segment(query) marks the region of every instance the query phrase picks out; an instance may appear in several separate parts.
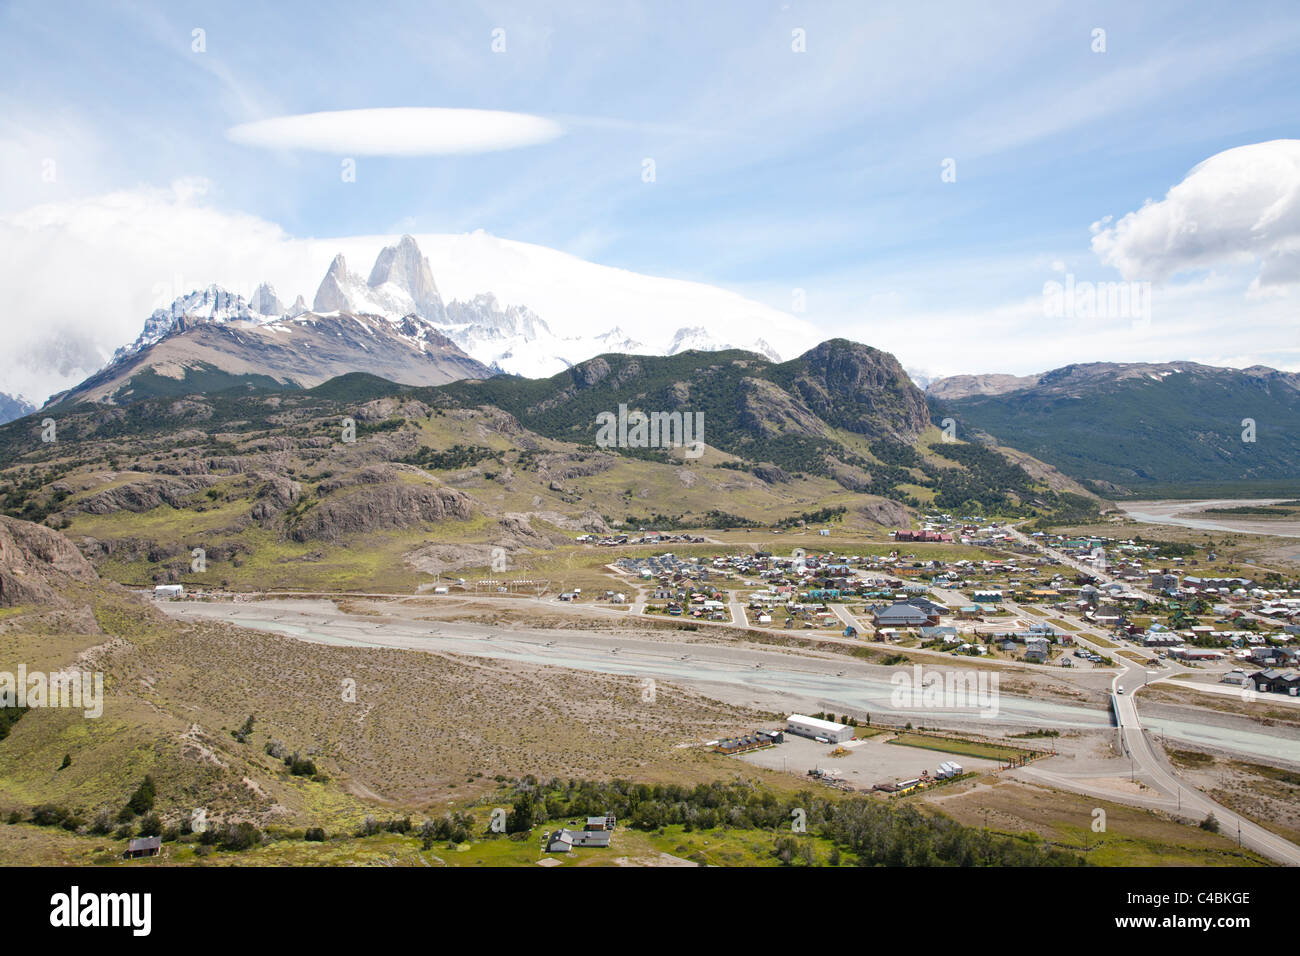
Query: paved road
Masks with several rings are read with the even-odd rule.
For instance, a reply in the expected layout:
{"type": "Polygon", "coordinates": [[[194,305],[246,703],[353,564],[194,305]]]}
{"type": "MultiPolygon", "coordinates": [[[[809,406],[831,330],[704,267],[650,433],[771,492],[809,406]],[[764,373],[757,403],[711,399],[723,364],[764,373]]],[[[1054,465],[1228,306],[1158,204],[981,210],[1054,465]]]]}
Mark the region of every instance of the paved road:
{"type": "Polygon", "coordinates": [[[1168,768],[1149,741],[1147,732],[1141,723],[1136,704],[1135,693],[1149,676],[1144,667],[1130,662],[1125,672],[1114,677],[1112,698],[1123,752],[1133,760],[1145,782],[1179,798],[1183,814],[1202,819],[1212,813],[1220,824],[1221,832],[1228,836],[1238,832],[1242,844],[1258,853],[1288,865],[1300,865],[1300,847],[1240,816],[1179,779],[1168,768]]]}

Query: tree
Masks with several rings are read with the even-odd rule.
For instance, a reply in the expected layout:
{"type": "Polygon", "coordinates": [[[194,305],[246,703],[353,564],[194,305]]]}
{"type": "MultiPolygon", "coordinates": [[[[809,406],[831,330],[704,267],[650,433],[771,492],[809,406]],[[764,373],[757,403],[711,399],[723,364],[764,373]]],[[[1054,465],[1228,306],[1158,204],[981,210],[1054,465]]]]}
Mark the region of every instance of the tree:
{"type": "Polygon", "coordinates": [[[154,783],[151,776],[147,775],[128,801],[126,807],[134,814],[146,814],[154,808],[156,794],[154,783]]]}
{"type": "Polygon", "coordinates": [[[1220,833],[1220,825],[1212,811],[1199,825],[1201,829],[1214,833],[1220,833]]]}
{"type": "Polygon", "coordinates": [[[536,799],[531,791],[525,791],[518,796],[514,802],[512,812],[507,816],[506,827],[506,832],[510,834],[530,831],[537,820],[538,807],[536,799]]]}

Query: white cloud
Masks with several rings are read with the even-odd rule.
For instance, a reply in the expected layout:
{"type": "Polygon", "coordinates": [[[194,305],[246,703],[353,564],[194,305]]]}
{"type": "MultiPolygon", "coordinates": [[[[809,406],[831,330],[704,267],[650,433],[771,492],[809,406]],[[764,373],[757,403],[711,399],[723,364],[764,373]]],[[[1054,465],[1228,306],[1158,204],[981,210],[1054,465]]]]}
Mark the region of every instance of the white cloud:
{"type": "Polygon", "coordinates": [[[1300,140],[1277,140],[1224,150],[1197,165],[1159,201],[1150,201],[1112,224],[1107,218],[1093,225],[1092,249],[1104,264],[1116,267],[1125,278],[1159,281],[1184,271],[1229,263],[1260,262],[1261,268],[1254,288],[1289,285],[1300,281],[1300,140]]]}
{"type": "Polygon", "coordinates": [[[234,126],[226,132],[232,141],[246,145],[275,149],[301,149],[340,155],[403,156],[467,154],[513,149],[543,143],[561,136],[565,130],[556,122],[539,116],[492,110],[411,107],[362,109],[321,112],[276,117],[234,126]]]}

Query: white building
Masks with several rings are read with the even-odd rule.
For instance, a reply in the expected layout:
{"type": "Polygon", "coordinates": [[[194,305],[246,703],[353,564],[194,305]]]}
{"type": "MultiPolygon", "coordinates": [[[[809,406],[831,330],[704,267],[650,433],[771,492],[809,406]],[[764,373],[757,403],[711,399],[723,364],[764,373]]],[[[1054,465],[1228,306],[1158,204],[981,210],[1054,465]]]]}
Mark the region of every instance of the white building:
{"type": "Polygon", "coordinates": [[[851,740],[854,734],[853,728],[846,725],[798,714],[792,714],[787,719],[786,732],[810,738],[823,738],[830,742],[838,743],[851,740]]]}
{"type": "Polygon", "coordinates": [[[178,598],[183,596],[183,586],[179,584],[157,585],[154,590],[154,596],[160,598],[178,598]]]}

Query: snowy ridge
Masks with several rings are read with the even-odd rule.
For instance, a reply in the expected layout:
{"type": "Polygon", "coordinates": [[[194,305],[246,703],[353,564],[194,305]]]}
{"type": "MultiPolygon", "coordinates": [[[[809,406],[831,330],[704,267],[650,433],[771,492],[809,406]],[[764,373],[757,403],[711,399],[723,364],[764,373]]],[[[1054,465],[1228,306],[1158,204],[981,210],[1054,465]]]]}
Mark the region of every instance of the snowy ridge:
{"type": "MultiPolygon", "coordinates": [[[[709,351],[741,347],[779,361],[781,356],[765,338],[749,338],[752,329],[767,326],[797,345],[800,323],[727,292],[694,283],[653,278],[584,262],[560,253],[474,234],[468,238],[491,262],[478,264],[504,281],[523,273],[536,284],[533,291],[555,306],[551,321],[564,321],[568,334],[561,334],[526,303],[501,301],[496,293],[480,291],[444,303],[429,263],[414,237],[407,235],[381,249],[367,279],[350,270],[343,252],[335,255],[316,291],[310,310],[301,294],[287,309],[271,284],[262,282],[248,301],[215,285],[178,298],[167,308],[153,312],[136,341],[116,352],[114,362],[201,322],[247,322],[287,329],[283,323],[309,321],[315,316],[370,316],[384,320],[395,335],[417,352],[444,346],[448,339],[469,356],[498,371],[530,377],[547,377],[601,353],[677,354],[690,349],[709,351]],[[601,302],[610,302],[620,315],[647,326],[649,342],[617,325],[600,327],[601,302]],[[574,271],[573,280],[594,282],[597,304],[575,321],[573,302],[582,302],[582,287],[555,274],[556,267],[574,271]],[[722,338],[698,323],[674,329],[669,316],[712,320],[715,312],[724,331],[722,338]],[[521,262],[516,248],[541,251],[540,261],[521,262]]],[[[462,282],[477,280],[459,274],[452,255],[452,275],[462,282]]]]}

